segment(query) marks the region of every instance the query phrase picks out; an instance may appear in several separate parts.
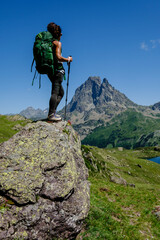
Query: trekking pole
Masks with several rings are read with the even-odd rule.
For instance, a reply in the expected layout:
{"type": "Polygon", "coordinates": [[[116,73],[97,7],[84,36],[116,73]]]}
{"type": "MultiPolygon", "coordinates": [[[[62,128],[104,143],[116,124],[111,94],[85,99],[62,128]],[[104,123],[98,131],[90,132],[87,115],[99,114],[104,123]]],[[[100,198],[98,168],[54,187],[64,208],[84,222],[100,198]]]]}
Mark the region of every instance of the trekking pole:
{"type": "Polygon", "coordinates": [[[68,93],[69,81],[70,67],[70,62],[68,62],[68,70],[67,83],[66,97],[65,107],[64,120],[66,120],[66,116],[67,102],[68,93]]]}

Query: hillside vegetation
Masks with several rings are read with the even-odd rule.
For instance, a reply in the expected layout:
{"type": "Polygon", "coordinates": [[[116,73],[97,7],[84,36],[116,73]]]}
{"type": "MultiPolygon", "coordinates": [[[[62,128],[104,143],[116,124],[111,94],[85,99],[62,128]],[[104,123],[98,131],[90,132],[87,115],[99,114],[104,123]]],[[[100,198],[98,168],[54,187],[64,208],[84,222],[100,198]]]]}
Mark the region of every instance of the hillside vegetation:
{"type": "Polygon", "coordinates": [[[96,129],[83,140],[82,143],[85,144],[96,146],[103,148],[107,147],[108,148],[121,146],[127,148],[127,149],[139,147],[144,146],[154,146],[160,144],[160,132],[156,132],[154,135],[154,131],[160,130],[160,119],[158,118],[147,117],[145,116],[141,113],[134,110],[128,110],[118,115],[108,123],[105,126],[96,128],[96,129]]]}
{"type": "Polygon", "coordinates": [[[6,141],[19,131],[28,123],[32,121],[29,120],[24,118],[24,117],[17,115],[12,116],[0,115],[0,143],[6,141]]]}
{"type": "Polygon", "coordinates": [[[136,150],[126,150],[121,148],[117,149],[101,149],[96,147],[84,146],[82,148],[84,158],[89,171],[89,180],[91,183],[91,205],[90,212],[85,224],[83,233],[81,233],[77,239],[93,240],[97,239],[110,240],[133,240],[160,239],[160,165],[145,159],[147,158],[160,155],[158,151],[154,151],[154,148],[144,148],[136,150]]]}

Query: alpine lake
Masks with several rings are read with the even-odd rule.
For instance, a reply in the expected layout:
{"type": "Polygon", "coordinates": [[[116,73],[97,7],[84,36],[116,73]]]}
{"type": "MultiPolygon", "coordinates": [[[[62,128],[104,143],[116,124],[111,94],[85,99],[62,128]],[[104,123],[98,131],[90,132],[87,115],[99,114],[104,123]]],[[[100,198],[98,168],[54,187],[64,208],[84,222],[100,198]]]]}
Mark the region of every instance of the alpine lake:
{"type": "Polygon", "coordinates": [[[156,157],[154,158],[149,159],[147,160],[152,161],[160,164],[160,157],[156,157]]]}

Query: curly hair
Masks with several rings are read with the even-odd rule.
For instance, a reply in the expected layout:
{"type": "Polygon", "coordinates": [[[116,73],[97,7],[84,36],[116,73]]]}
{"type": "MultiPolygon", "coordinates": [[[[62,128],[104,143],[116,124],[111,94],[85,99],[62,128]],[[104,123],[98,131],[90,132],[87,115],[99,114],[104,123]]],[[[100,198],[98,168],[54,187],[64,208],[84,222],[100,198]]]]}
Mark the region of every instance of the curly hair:
{"type": "Polygon", "coordinates": [[[56,39],[60,37],[62,32],[61,27],[53,22],[49,23],[47,26],[47,30],[52,34],[55,39],[56,37],[56,39]]]}

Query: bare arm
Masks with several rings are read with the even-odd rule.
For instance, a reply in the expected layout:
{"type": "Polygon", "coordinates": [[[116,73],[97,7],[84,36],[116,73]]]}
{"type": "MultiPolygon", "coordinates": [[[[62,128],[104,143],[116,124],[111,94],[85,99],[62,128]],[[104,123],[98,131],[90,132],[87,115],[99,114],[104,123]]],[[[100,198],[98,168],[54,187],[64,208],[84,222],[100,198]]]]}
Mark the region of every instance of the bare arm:
{"type": "Polygon", "coordinates": [[[58,60],[58,61],[63,62],[72,62],[72,57],[64,58],[61,54],[61,42],[57,41],[54,41],[53,44],[55,47],[55,54],[58,60]]]}

